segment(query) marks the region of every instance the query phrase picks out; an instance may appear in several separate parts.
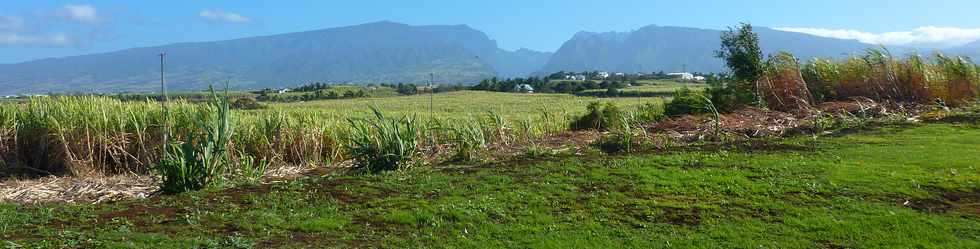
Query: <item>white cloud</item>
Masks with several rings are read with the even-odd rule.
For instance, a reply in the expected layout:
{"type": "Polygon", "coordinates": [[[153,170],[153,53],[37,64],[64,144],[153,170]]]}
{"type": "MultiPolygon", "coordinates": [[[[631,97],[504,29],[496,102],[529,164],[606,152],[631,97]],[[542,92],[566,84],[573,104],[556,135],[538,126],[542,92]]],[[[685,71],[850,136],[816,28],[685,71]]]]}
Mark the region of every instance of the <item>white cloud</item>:
{"type": "Polygon", "coordinates": [[[50,35],[25,35],[14,33],[0,33],[0,44],[15,45],[55,45],[59,46],[71,44],[73,41],[67,34],[61,33],[50,35]]]}
{"type": "Polygon", "coordinates": [[[90,24],[94,24],[99,23],[102,19],[99,15],[98,10],[92,5],[83,4],[81,5],[66,5],[59,11],[59,15],[63,18],[74,21],[90,24]]]}
{"type": "Polygon", "coordinates": [[[198,13],[199,17],[209,21],[221,22],[234,23],[246,23],[251,21],[250,17],[245,16],[235,13],[227,12],[216,10],[204,10],[198,13]]]}
{"type": "Polygon", "coordinates": [[[0,30],[19,30],[23,28],[24,24],[24,22],[22,18],[16,17],[0,16],[0,30]]]}
{"type": "Polygon", "coordinates": [[[925,26],[909,31],[903,31],[880,33],[873,33],[855,30],[837,29],[783,27],[775,29],[784,31],[804,33],[818,36],[843,39],[851,39],[870,44],[919,46],[941,48],[945,48],[963,45],[975,41],[980,40],[980,28],[976,29],[969,29],[950,27],[945,27],[925,26]]]}

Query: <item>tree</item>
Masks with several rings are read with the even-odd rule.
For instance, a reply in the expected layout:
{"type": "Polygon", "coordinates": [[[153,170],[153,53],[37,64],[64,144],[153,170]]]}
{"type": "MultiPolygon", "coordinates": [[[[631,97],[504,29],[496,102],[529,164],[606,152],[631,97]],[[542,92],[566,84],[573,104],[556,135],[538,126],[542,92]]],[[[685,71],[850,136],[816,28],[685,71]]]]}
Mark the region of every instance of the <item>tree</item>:
{"type": "Polygon", "coordinates": [[[734,84],[727,87],[728,92],[735,94],[736,104],[745,104],[754,103],[758,105],[763,104],[758,92],[758,88],[756,84],[760,78],[764,70],[762,49],[760,48],[758,35],[754,32],[751,24],[746,23],[742,23],[738,29],[730,27],[728,31],[721,32],[721,49],[715,53],[718,58],[724,59],[734,77],[734,84]]]}

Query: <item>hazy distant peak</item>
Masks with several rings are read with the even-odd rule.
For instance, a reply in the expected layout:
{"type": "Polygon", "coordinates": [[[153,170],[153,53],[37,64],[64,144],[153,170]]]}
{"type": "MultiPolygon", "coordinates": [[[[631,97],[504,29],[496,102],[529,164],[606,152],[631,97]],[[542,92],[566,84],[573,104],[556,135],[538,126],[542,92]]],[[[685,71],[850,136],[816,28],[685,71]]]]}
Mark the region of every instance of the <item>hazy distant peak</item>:
{"type": "Polygon", "coordinates": [[[961,47],[963,47],[969,49],[980,49],[980,40],[979,40],[967,44],[961,47]]]}
{"type": "Polygon", "coordinates": [[[531,49],[521,47],[513,52],[526,53],[549,53],[551,52],[543,51],[539,51],[531,49]]]}
{"type": "Polygon", "coordinates": [[[626,40],[629,36],[631,32],[615,32],[615,31],[599,33],[593,32],[584,31],[580,31],[573,36],[572,40],[595,40],[613,42],[621,42],[626,40]]]}

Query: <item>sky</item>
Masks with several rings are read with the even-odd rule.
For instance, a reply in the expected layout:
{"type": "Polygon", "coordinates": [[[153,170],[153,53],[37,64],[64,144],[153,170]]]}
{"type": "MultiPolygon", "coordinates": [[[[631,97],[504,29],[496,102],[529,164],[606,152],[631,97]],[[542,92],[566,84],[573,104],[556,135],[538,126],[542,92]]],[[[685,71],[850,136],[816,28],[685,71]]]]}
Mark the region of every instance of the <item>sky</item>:
{"type": "Polygon", "coordinates": [[[482,1],[440,0],[299,0],[293,1],[195,0],[141,1],[119,0],[62,1],[51,0],[0,0],[0,63],[13,63],[39,59],[114,51],[129,48],[170,44],[178,42],[211,41],[339,27],[386,20],[414,25],[463,24],[485,32],[503,48],[510,50],[525,48],[542,51],[555,51],[578,31],[631,31],[647,25],[678,26],[714,29],[722,29],[742,22],[789,31],[856,40],[874,44],[914,46],[928,48],[945,48],[960,45],[980,39],[980,1],[972,0],[848,0],[805,1],[763,0],[725,1],[717,0],[606,0],[602,1],[550,0],[504,0],[482,1]]]}

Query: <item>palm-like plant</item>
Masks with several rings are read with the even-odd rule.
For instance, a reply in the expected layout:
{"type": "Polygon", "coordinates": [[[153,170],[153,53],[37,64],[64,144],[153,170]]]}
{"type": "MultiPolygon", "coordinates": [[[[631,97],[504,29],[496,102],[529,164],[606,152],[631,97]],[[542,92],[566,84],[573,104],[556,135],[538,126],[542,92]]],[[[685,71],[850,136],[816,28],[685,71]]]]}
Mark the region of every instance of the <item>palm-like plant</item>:
{"type": "Polygon", "coordinates": [[[405,117],[397,119],[388,118],[375,107],[371,107],[376,119],[348,119],[351,129],[346,147],[350,156],[356,161],[358,167],[377,172],[402,169],[409,166],[408,163],[415,158],[418,144],[418,131],[414,118],[405,117]]]}

